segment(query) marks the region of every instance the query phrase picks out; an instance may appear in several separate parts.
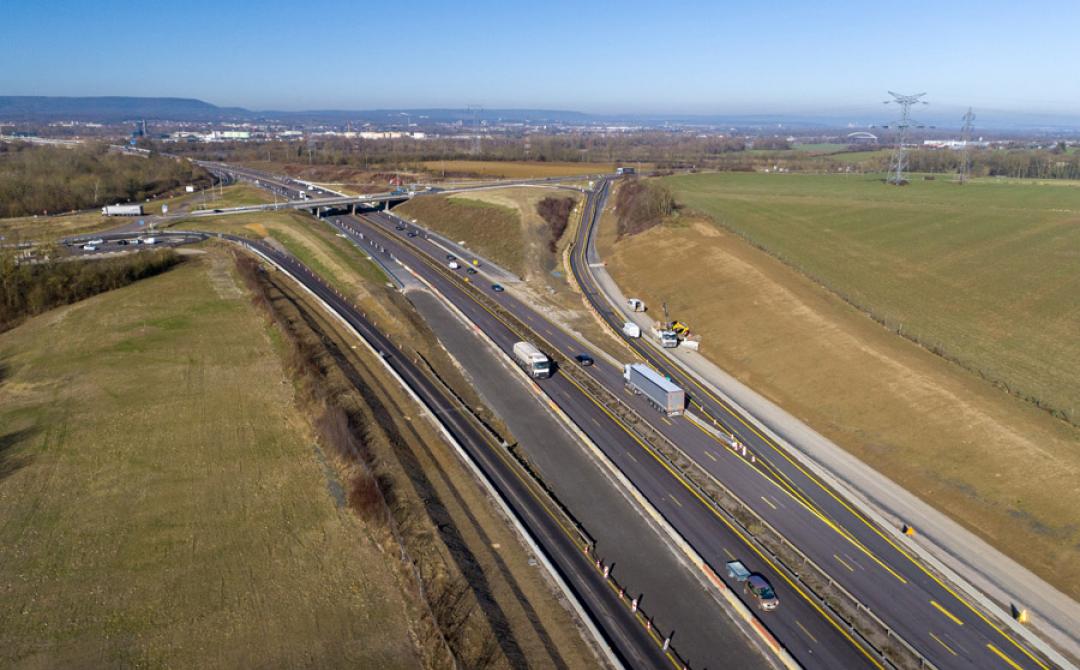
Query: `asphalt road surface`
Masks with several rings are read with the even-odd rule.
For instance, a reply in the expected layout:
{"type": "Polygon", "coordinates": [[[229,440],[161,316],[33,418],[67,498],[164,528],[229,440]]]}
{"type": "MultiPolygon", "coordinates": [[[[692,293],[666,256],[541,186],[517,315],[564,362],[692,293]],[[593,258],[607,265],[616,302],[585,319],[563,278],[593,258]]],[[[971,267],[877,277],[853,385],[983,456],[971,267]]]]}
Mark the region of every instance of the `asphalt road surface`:
{"type": "MultiPolygon", "coordinates": [[[[590,437],[678,531],[710,564],[732,590],[742,595],[741,584],[727,578],[724,563],[737,557],[751,570],[767,577],[777,590],[782,603],[777,610],[760,615],[764,626],[775,635],[805,668],[879,667],[868,651],[864,652],[847,631],[827,620],[816,603],[797,594],[797,587],[784,588],[789,583],[785,573],[754,549],[740,531],[721,516],[697,502],[688,489],[613,417],[588,397],[567,376],[558,374],[538,382],[547,395],[590,437]]],[[[459,280],[444,275],[445,259],[441,249],[420,237],[402,237],[407,231],[396,231],[396,220],[380,213],[357,217],[339,217],[341,230],[358,242],[397,259],[425,278],[506,352],[521,338],[460,288],[459,280]],[[420,248],[432,256],[421,255],[420,248]]],[[[495,293],[487,283],[480,284],[475,275],[470,278],[506,308],[571,357],[589,348],[577,341],[508,293],[495,293]]],[[[603,380],[644,416],[656,415],[642,400],[624,395],[620,370],[596,357],[597,364],[588,369],[603,380]]],[[[759,477],[753,479],[762,495],[776,495],[773,487],[759,477]]],[[[682,425],[683,432],[702,434],[684,421],[664,420],[673,426],[682,425]]]]}
{"type": "MultiPolygon", "coordinates": [[[[850,504],[801,467],[781,447],[755,429],[750,421],[641,340],[626,341],[653,368],[661,371],[687,391],[693,411],[722,425],[755,455],[757,478],[734,474],[717,452],[715,443],[710,451],[709,440],[680,438],[679,443],[701,464],[730,486],[797,545],[936,666],[943,668],[1048,668],[1051,664],[1030,650],[1001,624],[994,621],[922,566],[913,555],[889,535],[876,528],[850,504]],[[819,519],[817,523],[808,523],[800,533],[797,525],[784,522],[780,511],[800,507],[819,519]],[[761,495],[738,484],[749,479],[763,479],[773,484],[774,493],[761,495]]],[[[588,264],[598,262],[593,235],[611,185],[605,180],[590,199],[571,259],[573,273],[593,307],[618,331],[622,320],[602,295],[588,264]]],[[[729,461],[738,456],[724,448],[729,461]]],[[[805,513],[789,519],[806,519],[805,513]]]]}

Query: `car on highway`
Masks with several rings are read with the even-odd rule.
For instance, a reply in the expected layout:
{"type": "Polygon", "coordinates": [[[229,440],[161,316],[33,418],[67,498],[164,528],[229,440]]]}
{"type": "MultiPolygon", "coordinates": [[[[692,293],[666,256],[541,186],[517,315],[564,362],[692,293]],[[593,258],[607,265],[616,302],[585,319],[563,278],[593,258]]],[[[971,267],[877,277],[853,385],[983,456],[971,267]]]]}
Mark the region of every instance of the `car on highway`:
{"type": "Polygon", "coordinates": [[[452,254],[448,254],[447,253],[446,258],[448,261],[455,261],[457,257],[452,254]]]}
{"type": "Polygon", "coordinates": [[[456,261],[451,261],[448,265],[448,267],[452,270],[457,270],[461,267],[460,266],[456,261]]]}
{"type": "Polygon", "coordinates": [[[582,353],[575,356],[575,359],[578,364],[584,367],[592,366],[594,364],[594,360],[589,354],[582,353]]]}
{"type": "Polygon", "coordinates": [[[413,238],[417,237],[418,233],[414,230],[410,230],[407,234],[408,237],[413,238]]]}
{"type": "Polygon", "coordinates": [[[502,292],[505,290],[504,287],[499,284],[492,284],[491,289],[495,292],[502,292]]]}
{"type": "Polygon", "coordinates": [[[471,267],[467,268],[467,273],[471,275],[475,275],[477,274],[477,270],[471,267]]]}
{"type": "Polygon", "coordinates": [[[779,601],[771,585],[766,578],[759,574],[751,574],[744,583],[744,592],[748,594],[756,603],[759,608],[764,611],[771,611],[776,609],[779,605],[779,601]]]}
{"type": "Polygon", "coordinates": [[[397,224],[399,225],[395,226],[395,230],[400,231],[404,231],[407,227],[403,224],[397,224]]]}

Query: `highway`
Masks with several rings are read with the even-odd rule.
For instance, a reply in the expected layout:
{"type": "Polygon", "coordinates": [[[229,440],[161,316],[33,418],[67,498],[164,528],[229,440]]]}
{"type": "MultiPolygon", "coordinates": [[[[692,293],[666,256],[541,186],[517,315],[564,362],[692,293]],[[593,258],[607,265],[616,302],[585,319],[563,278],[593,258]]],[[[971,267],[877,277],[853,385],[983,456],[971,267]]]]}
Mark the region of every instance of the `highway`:
{"type": "MultiPolygon", "coordinates": [[[[756,475],[774,484],[775,496],[765,500],[739,486],[741,497],[773,522],[773,504],[806,509],[819,519],[809,535],[786,523],[777,526],[786,530],[802,550],[818,563],[828,567],[831,575],[939,668],[1049,668],[1049,663],[1032,652],[1001,625],[977,609],[955,590],[924,568],[897,539],[871,524],[858,510],[802,467],[782,448],[755,428],[753,423],[661,354],[644,338],[626,342],[647,362],[687,390],[692,410],[710,422],[714,420],[754,454],[756,475]]],[[[592,275],[590,264],[599,262],[594,235],[611,185],[605,180],[588,206],[579,229],[571,259],[572,272],[590,303],[617,333],[623,320],[606,299],[592,275]]],[[[680,442],[700,464],[734,487],[738,480],[732,479],[726,465],[709,457],[707,438],[680,442]]],[[[717,444],[729,459],[740,458],[724,446],[717,444]]]]}
{"type": "MultiPolygon", "coordinates": [[[[830,668],[881,667],[841,628],[830,623],[813,603],[781,587],[785,580],[782,569],[777,569],[751,546],[738,528],[695,501],[692,494],[681,484],[677,476],[662,465],[623,423],[592,399],[566,375],[560,374],[537,382],[546,394],[570,417],[682,535],[712,563],[713,570],[737,593],[741,586],[724,575],[724,562],[738,557],[752,570],[765,575],[779,589],[782,607],[761,617],[762,623],[806,668],[830,668]]],[[[398,230],[398,220],[378,212],[360,217],[334,217],[338,229],[377,254],[400,261],[431,284],[507,354],[520,336],[496,315],[465,291],[460,281],[462,277],[446,269],[445,252],[421,236],[407,238],[408,230],[398,230]]],[[[479,274],[469,278],[493,300],[541,333],[547,339],[560,342],[570,356],[589,350],[507,292],[494,292],[479,274]]],[[[623,395],[620,371],[596,358],[597,364],[587,369],[595,371],[623,395]]],[[[639,401],[634,405],[642,413],[654,411],[639,401]]],[[[705,659],[708,664],[718,659],[705,659]]]]}
{"type": "MultiPolygon", "coordinates": [[[[468,413],[446,389],[421,371],[419,365],[372,324],[355,306],[297,259],[263,242],[226,234],[164,232],[157,237],[187,242],[197,238],[218,237],[247,248],[268,259],[325,303],[378,351],[381,358],[414,393],[468,455],[544,553],[603,636],[618,663],[631,668],[683,668],[682,660],[662,649],[662,641],[656,633],[648,631],[631,611],[627,604],[604,578],[583,550],[588,540],[560,514],[548,496],[513,460],[504,447],[468,413]]],[[[110,240],[122,239],[125,235],[111,235],[110,240]]]]}
{"type": "MultiPolygon", "coordinates": [[[[640,356],[689,391],[693,413],[719,424],[749,448],[754,462],[729,448],[725,442],[685,418],[662,418],[636,398],[624,397],[625,402],[771,524],[935,666],[945,668],[1049,668],[1049,663],[1029,650],[1006,630],[929,572],[891,536],[870,524],[859,512],[807,472],[778,446],[754,429],[752,423],[640,341],[630,342],[640,356]]],[[[762,616],[763,623],[805,667],[883,666],[884,661],[832,618],[792,573],[763,553],[706,500],[700,498],[623,424],[563,375],[540,382],[544,390],[608,456],[723,579],[723,563],[734,556],[770,579],[783,602],[779,610],[762,616]]],[[[464,278],[446,270],[443,252],[420,238],[406,239],[392,218],[378,214],[339,220],[346,234],[378,240],[379,247],[417,271],[506,351],[520,335],[460,286],[464,278]]],[[[591,237],[609,187],[604,180],[595,194],[589,194],[571,266],[589,301],[617,329],[617,316],[605,302],[588,270],[591,237]]],[[[570,357],[590,349],[505,292],[497,294],[482,286],[496,302],[545,339],[542,344],[570,357]]],[[[600,361],[588,372],[611,392],[622,394],[621,370],[600,361]]]]}

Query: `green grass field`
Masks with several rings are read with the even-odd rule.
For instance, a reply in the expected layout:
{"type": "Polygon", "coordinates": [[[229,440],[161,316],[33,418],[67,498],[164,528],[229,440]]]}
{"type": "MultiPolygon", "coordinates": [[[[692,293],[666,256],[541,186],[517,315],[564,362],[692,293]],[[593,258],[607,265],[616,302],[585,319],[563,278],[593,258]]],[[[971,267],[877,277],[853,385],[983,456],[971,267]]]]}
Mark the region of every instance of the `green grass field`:
{"type": "Polygon", "coordinates": [[[730,174],[673,176],[666,179],[678,200],[786,261],[893,328],[1015,392],[1080,420],[1080,253],[1080,185],[1005,184],[983,179],[962,187],[945,180],[914,180],[907,188],[888,187],[872,176],[730,174]]]}
{"type": "Polygon", "coordinates": [[[273,195],[253,186],[246,184],[235,184],[218,188],[214,188],[149,203],[144,207],[147,213],[157,214],[161,213],[161,205],[167,204],[171,213],[177,213],[183,211],[195,211],[205,209],[225,208],[270,203],[274,202],[273,195]]]}
{"type": "Polygon", "coordinates": [[[807,144],[795,144],[793,147],[794,150],[818,154],[829,154],[841,152],[847,149],[848,145],[835,143],[811,143],[807,144]]]}
{"type": "Polygon", "coordinates": [[[228,256],[213,249],[163,275],[41,315],[0,336],[0,638],[0,667],[417,667],[403,598],[390,563],[397,559],[376,547],[358,518],[334,497],[334,481],[296,409],[272,332],[237,285],[228,256]]]}

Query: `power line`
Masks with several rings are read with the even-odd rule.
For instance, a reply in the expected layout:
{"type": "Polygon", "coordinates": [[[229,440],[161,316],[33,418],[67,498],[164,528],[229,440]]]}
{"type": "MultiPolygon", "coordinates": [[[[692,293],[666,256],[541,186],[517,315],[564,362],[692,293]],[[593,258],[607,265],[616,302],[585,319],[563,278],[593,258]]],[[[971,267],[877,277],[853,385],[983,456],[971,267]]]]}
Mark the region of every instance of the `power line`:
{"type": "Polygon", "coordinates": [[[480,117],[483,109],[482,106],[476,105],[470,105],[467,109],[472,115],[474,130],[474,134],[472,152],[475,155],[480,155],[481,151],[480,117]]]}
{"type": "Polygon", "coordinates": [[[962,155],[959,180],[961,184],[965,183],[970,177],[972,165],[971,164],[971,147],[975,116],[970,106],[962,118],[963,124],[961,131],[962,151],[962,155]]]}
{"type": "Polygon", "coordinates": [[[901,117],[887,126],[897,130],[897,144],[892,161],[888,182],[897,185],[901,185],[907,182],[903,178],[903,171],[906,166],[905,151],[905,143],[908,129],[912,127],[919,128],[925,127],[910,118],[910,108],[917,104],[929,104],[919,99],[926,95],[926,93],[911,95],[898,94],[892,91],[887,91],[894,99],[883,102],[886,104],[894,103],[901,106],[901,117]]]}

